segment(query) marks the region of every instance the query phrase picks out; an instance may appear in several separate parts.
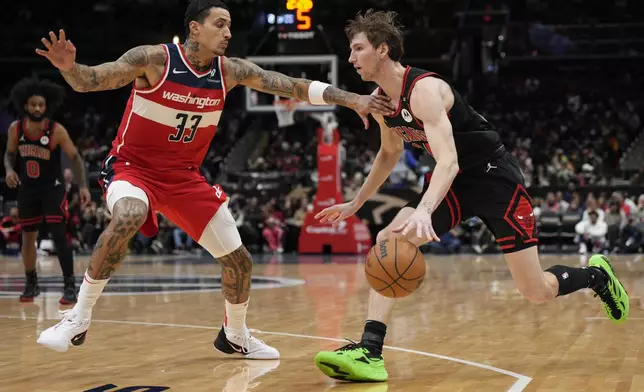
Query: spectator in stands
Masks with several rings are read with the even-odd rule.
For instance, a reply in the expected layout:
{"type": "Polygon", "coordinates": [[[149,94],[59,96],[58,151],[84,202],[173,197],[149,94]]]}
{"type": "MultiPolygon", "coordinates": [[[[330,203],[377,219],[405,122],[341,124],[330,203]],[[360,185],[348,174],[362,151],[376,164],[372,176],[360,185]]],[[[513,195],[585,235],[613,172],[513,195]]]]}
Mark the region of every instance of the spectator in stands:
{"type": "Polygon", "coordinates": [[[172,232],[174,244],[174,250],[179,252],[192,250],[193,246],[193,239],[188,235],[180,228],[175,226],[172,232]]]}
{"type": "Polygon", "coordinates": [[[608,228],[605,222],[599,221],[597,212],[589,212],[589,221],[582,220],[576,225],[575,230],[579,236],[577,239],[580,245],[579,252],[583,254],[587,253],[590,248],[590,253],[598,253],[604,248],[606,241],[606,236],[608,228]]]}
{"type": "Polygon", "coordinates": [[[605,221],[605,213],[603,209],[599,208],[597,201],[592,194],[589,194],[586,203],[586,208],[582,216],[582,220],[590,221],[590,217],[589,215],[592,211],[598,214],[598,219],[601,221],[605,221]]]}
{"type": "Polygon", "coordinates": [[[628,221],[626,214],[620,207],[620,201],[613,199],[609,203],[609,207],[605,217],[605,221],[607,225],[607,238],[610,245],[611,249],[615,249],[618,247],[619,241],[623,228],[627,225],[628,221]]]}
{"type": "Polygon", "coordinates": [[[559,214],[562,214],[562,210],[560,205],[556,198],[555,193],[551,192],[548,192],[546,196],[546,201],[542,209],[543,211],[547,211],[552,212],[559,214]]]}
{"type": "Polygon", "coordinates": [[[271,253],[282,253],[283,251],[282,241],[284,230],[280,227],[279,220],[271,215],[267,220],[264,228],[262,234],[266,242],[271,253]]]}
{"type": "Polygon", "coordinates": [[[19,254],[21,247],[21,229],[18,218],[19,218],[17,206],[10,209],[10,214],[0,220],[0,250],[2,254],[11,255],[15,255],[19,254]]]}

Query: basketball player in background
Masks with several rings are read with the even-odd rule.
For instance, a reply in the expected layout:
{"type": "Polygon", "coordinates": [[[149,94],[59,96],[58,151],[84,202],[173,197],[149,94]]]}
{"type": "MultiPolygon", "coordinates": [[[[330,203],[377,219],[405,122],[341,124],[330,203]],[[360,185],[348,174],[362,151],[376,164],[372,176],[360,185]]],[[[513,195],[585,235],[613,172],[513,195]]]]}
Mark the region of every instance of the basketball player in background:
{"type": "MultiPolygon", "coordinates": [[[[63,295],[59,302],[63,304],[75,304],[77,299],[75,282],[72,250],[66,237],[67,202],[61,167],[61,150],[70,158],[77,177],[85,184],[85,173],[84,162],[63,126],[51,120],[51,116],[62,102],[64,92],[62,87],[46,80],[30,79],[23,79],[14,86],[11,92],[11,98],[17,111],[24,113],[24,118],[14,122],[9,126],[7,147],[4,158],[7,185],[11,188],[18,187],[18,206],[20,222],[22,230],[22,256],[25,269],[26,281],[24,292],[20,297],[20,302],[32,302],[36,296],[40,294],[36,268],[36,243],[40,226],[44,221],[56,247],[64,281],[63,295]],[[15,171],[18,154],[20,158],[20,176],[15,171]]],[[[81,203],[87,203],[91,197],[86,186],[80,189],[81,203]]]]}
{"type": "Polygon", "coordinates": [[[157,232],[156,212],[160,212],[194,239],[222,264],[222,289],[225,299],[225,316],[223,325],[214,343],[215,348],[224,353],[252,359],[278,359],[279,352],[251,335],[245,323],[251,279],[252,262],[250,254],[242,244],[235,222],[227,206],[227,197],[219,185],[210,186],[199,173],[199,168],[215,133],[227,93],[238,84],[267,93],[308,101],[314,104],[336,104],[352,108],[365,120],[369,111],[384,114],[394,113],[388,97],[364,96],[349,93],[320,82],[292,78],[276,72],[267,71],[243,59],[223,57],[231,35],[231,15],[222,1],[198,0],[188,4],[184,20],[187,38],[184,43],[142,46],[131,49],[116,61],[94,66],[76,64],[76,48],[61,29],[58,36],[51,31],[48,39],[42,38],[45,49],[36,51],[59,69],[66,81],[78,92],[100,91],[120,88],[133,82],[133,89],[112,149],[103,163],[101,180],[112,220],[97,242],[82,284],[77,305],[63,314],[63,321],[41,333],[38,342],[52,349],[63,352],[84,342],[91,321],[92,309],[105,286],[126,255],[129,241],[139,229],[149,237],[157,232]]]}
{"type": "MultiPolygon", "coordinates": [[[[533,303],[542,303],[585,288],[593,289],[603,302],[608,317],[618,323],[625,322],[629,312],[629,297],[617,278],[607,258],[601,255],[591,256],[588,269],[556,265],[542,272],[537,247],[536,227],[529,196],[524,187],[524,180],[515,160],[502,144],[498,133],[483,117],[470,107],[458,92],[441,76],[421,69],[403,66],[400,62],[403,51],[403,35],[395,20],[395,12],[375,12],[371,10],[349,22],[345,30],[350,41],[351,53],[349,59],[363,80],[375,82],[379,87],[373,94],[390,96],[397,109],[393,116],[374,115],[381,129],[381,146],[368,177],[353,201],[325,209],[316,216],[323,222],[330,222],[335,225],[358,210],[378,189],[388,177],[403,152],[403,140],[432,155],[437,164],[430,179],[426,178],[423,194],[403,207],[389,225],[377,235],[377,242],[403,236],[418,246],[430,241],[440,241],[439,237],[469,217],[478,216],[494,234],[520,292],[533,303]]],[[[320,352],[315,361],[322,372],[333,378],[356,381],[385,381],[388,377],[382,354],[383,342],[395,300],[382,296],[371,288],[368,306],[368,315],[361,341],[341,348],[334,352],[320,352]]]]}

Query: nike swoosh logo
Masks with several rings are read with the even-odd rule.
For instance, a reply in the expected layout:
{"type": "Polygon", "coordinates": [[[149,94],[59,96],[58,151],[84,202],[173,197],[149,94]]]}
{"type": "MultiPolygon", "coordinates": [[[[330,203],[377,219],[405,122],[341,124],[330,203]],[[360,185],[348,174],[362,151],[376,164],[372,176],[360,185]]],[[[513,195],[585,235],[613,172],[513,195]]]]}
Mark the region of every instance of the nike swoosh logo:
{"type": "Polygon", "coordinates": [[[233,350],[244,355],[248,354],[248,352],[244,347],[240,346],[237,345],[229,341],[228,342],[228,343],[233,350]]]}
{"type": "Polygon", "coordinates": [[[86,337],[87,331],[86,331],[74,336],[71,340],[72,342],[76,342],[86,337]]]}
{"type": "Polygon", "coordinates": [[[183,74],[189,72],[187,71],[177,71],[175,67],[173,70],[173,74],[183,74]]]}

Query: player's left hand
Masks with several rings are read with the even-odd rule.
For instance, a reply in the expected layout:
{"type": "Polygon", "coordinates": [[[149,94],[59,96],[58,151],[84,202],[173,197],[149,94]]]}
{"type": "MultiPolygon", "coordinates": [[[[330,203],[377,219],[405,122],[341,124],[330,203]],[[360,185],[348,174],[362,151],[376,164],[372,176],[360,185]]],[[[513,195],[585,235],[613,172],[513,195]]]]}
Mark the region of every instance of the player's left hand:
{"type": "Polygon", "coordinates": [[[385,116],[392,116],[397,108],[391,103],[391,98],[383,95],[362,95],[353,109],[362,119],[366,130],[369,126],[368,115],[369,113],[378,114],[385,116]]]}
{"type": "Polygon", "coordinates": [[[426,240],[426,242],[440,242],[440,239],[434,230],[432,225],[431,214],[418,208],[409,218],[398,227],[393,229],[393,233],[401,234],[406,237],[411,232],[413,236],[412,230],[415,230],[416,237],[426,240]]]}
{"type": "Polygon", "coordinates": [[[89,191],[87,187],[82,187],[84,188],[80,188],[79,192],[80,196],[81,208],[84,208],[91,200],[91,196],[89,191]]]}

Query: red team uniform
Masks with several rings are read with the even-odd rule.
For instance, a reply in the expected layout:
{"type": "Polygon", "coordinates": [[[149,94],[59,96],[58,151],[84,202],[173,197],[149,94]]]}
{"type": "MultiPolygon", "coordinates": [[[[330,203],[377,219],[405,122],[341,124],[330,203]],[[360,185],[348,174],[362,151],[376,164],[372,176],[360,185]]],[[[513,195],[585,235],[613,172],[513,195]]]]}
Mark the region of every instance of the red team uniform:
{"type": "Polygon", "coordinates": [[[224,107],[226,88],[224,78],[223,59],[219,57],[214,58],[210,70],[200,73],[188,62],[181,46],[173,44],[164,44],[168,59],[163,76],[156,85],[143,89],[134,87],[126,107],[118,132],[108,156],[103,162],[100,182],[108,199],[111,184],[116,181],[125,181],[145,191],[149,200],[148,218],[140,230],[145,236],[154,236],[158,230],[156,211],[160,213],[183,229],[191,237],[198,241],[207,224],[227,198],[220,185],[211,186],[200,173],[199,169],[214,136],[224,107]]]}

